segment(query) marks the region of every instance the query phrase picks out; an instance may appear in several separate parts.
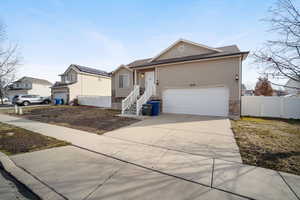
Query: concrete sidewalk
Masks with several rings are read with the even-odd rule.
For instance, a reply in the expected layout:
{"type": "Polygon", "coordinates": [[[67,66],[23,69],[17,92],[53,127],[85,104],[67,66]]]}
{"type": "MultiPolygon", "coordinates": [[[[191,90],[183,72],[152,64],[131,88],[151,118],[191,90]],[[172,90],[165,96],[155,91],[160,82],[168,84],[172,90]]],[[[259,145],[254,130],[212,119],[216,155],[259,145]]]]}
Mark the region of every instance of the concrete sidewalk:
{"type": "MultiPolygon", "coordinates": [[[[78,147],[120,160],[148,170],[156,171],[174,178],[174,177],[210,188],[231,193],[252,199],[297,199],[296,194],[300,196],[300,180],[299,176],[292,175],[271,170],[242,164],[237,162],[233,162],[201,156],[191,154],[183,152],[166,149],[112,138],[72,129],[13,117],[5,115],[0,115],[0,121],[11,124],[52,137],[70,142],[78,147]]],[[[124,173],[120,175],[120,180],[126,180],[126,169],[124,173]]],[[[128,175],[136,173],[129,170],[128,175]]],[[[173,191],[177,191],[175,186],[173,191]]],[[[143,180],[138,180],[138,183],[143,180]]]]}
{"type": "Polygon", "coordinates": [[[158,199],[174,200],[189,199],[210,200],[214,199],[233,200],[241,200],[246,199],[236,195],[232,194],[191,182],[163,174],[152,170],[137,166],[72,146],[67,146],[12,156],[11,158],[17,165],[25,169],[59,194],[63,195],[66,199],[75,200],[110,199],[108,200],[125,199],[131,200],[134,199],[147,199],[151,200],[158,199]]]}

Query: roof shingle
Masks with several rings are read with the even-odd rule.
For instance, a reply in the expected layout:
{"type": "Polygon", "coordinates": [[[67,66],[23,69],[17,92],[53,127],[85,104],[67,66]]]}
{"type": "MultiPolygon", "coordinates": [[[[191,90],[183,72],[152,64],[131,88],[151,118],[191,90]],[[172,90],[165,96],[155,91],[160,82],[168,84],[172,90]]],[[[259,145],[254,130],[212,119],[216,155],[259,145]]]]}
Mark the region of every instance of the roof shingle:
{"type": "Polygon", "coordinates": [[[219,57],[237,55],[242,54],[246,54],[249,52],[241,52],[237,46],[238,45],[231,45],[229,46],[219,47],[215,49],[218,49],[222,51],[223,52],[210,53],[206,54],[190,55],[192,56],[178,57],[174,58],[166,59],[155,61],[155,60],[150,62],[150,60],[153,58],[142,59],[136,60],[126,65],[129,66],[131,68],[140,67],[144,67],[154,65],[164,64],[171,63],[187,61],[191,60],[206,59],[219,57]]]}
{"type": "Polygon", "coordinates": [[[72,64],[71,66],[75,67],[77,69],[82,72],[93,74],[105,76],[109,77],[111,76],[109,72],[108,74],[108,72],[97,69],[92,68],[78,65],[76,64],[72,64]]]}
{"type": "Polygon", "coordinates": [[[52,83],[47,80],[43,79],[36,78],[25,76],[16,81],[14,82],[20,82],[26,80],[24,81],[28,81],[34,83],[45,85],[52,85],[52,83]]]}

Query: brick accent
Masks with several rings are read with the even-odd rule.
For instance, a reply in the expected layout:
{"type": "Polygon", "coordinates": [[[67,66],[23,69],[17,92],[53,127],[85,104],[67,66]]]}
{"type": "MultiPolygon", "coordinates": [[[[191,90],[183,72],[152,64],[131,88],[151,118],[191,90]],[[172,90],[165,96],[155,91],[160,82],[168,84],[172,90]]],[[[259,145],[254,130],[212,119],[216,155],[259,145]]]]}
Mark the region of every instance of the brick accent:
{"type": "Polygon", "coordinates": [[[230,99],[229,102],[229,116],[233,118],[239,118],[240,116],[240,100],[236,100],[230,99]]]}

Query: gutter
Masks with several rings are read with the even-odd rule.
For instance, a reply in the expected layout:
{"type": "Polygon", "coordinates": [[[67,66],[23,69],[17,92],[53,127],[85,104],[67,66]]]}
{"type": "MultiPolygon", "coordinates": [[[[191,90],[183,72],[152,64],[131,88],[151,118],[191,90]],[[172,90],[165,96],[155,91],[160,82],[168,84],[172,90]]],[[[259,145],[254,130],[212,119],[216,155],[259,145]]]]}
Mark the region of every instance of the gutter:
{"type": "Polygon", "coordinates": [[[136,66],[130,67],[130,69],[134,69],[138,68],[154,66],[165,65],[173,64],[178,63],[193,62],[201,60],[215,59],[219,58],[228,57],[239,56],[241,55],[243,59],[243,60],[247,57],[244,57],[244,55],[247,56],[249,53],[249,51],[245,52],[232,53],[223,55],[216,55],[206,56],[198,58],[192,58],[182,59],[182,57],[180,61],[180,59],[168,62],[167,61],[163,62],[164,61],[149,63],[145,64],[136,66]]]}

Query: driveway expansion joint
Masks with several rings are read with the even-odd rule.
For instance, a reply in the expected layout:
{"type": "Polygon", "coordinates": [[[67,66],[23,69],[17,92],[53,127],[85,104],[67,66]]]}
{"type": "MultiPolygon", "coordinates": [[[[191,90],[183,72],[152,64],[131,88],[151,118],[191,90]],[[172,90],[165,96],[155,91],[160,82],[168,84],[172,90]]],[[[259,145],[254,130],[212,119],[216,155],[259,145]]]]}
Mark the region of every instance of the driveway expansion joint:
{"type": "Polygon", "coordinates": [[[217,157],[209,157],[203,154],[192,153],[190,152],[174,149],[166,147],[162,147],[154,144],[150,144],[139,142],[134,141],[121,138],[111,136],[101,135],[101,136],[109,138],[117,139],[117,140],[129,142],[143,145],[152,147],[160,149],[163,149],[176,152],[188,154],[196,156],[200,156],[205,157],[209,159],[216,159],[230,162],[239,164],[243,164],[237,161],[229,160],[228,160],[217,157]]]}
{"type": "Polygon", "coordinates": [[[283,180],[284,182],[292,192],[297,198],[298,199],[300,200],[300,198],[296,193],[293,188],[292,188],[281,174],[282,173],[280,173],[277,171],[276,171],[283,180]]]}
{"type": "MultiPolygon", "coordinates": [[[[71,146],[85,150],[91,152],[107,157],[118,160],[122,162],[136,166],[144,169],[148,170],[164,175],[172,177],[185,181],[189,182],[209,188],[213,189],[227,193],[244,198],[251,200],[257,200],[246,196],[245,196],[235,193],[217,188],[213,187],[210,185],[208,185],[191,180],[181,177],[163,172],[152,168],[146,167],[142,165],[136,164],[132,162],[127,161],[122,159],[99,152],[95,151],[82,147],[72,144],[71,146]]],[[[107,180],[102,184],[101,183],[99,188],[101,188],[107,180]]],[[[108,179],[112,178],[116,173],[115,173],[108,178],[108,179]]],[[[122,167],[118,170],[116,171],[119,171],[122,167]]],[[[96,191],[95,189],[94,193],[96,191]]],[[[85,200],[87,199],[82,199],[85,200]]],[[[88,196],[90,196],[89,194],[88,196]]]]}
{"type": "Polygon", "coordinates": [[[116,170],[108,177],[101,183],[95,187],[95,189],[90,192],[87,196],[82,199],[83,200],[88,200],[89,197],[93,194],[99,189],[108,181],[112,178],[113,178],[113,176],[119,172],[124,166],[121,167],[117,170],[116,170]]]}
{"type": "Polygon", "coordinates": [[[211,189],[213,186],[213,182],[214,168],[215,162],[215,158],[213,158],[212,170],[211,181],[211,189]]]}

